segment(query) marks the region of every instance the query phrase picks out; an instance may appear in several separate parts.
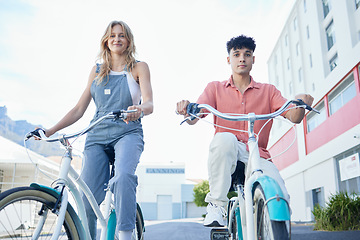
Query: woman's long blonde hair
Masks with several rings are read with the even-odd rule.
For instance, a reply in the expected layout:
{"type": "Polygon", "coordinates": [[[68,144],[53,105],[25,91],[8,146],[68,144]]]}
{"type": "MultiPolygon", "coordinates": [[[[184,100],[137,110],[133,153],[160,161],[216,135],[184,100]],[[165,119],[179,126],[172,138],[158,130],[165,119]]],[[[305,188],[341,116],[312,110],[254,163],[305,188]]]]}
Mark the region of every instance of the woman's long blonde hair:
{"type": "Polygon", "coordinates": [[[107,44],[111,34],[112,28],[117,25],[120,25],[125,33],[125,38],[128,40],[129,44],[128,48],[125,51],[126,58],[125,58],[127,70],[130,71],[134,68],[136,62],[135,57],[136,47],[135,49],[134,38],[132,32],[128,25],[122,21],[112,21],[107,27],[103,36],[101,40],[100,52],[98,56],[98,59],[101,63],[100,69],[98,74],[96,78],[97,83],[100,84],[103,80],[109,73],[112,67],[111,58],[111,52],[107,44]]]}

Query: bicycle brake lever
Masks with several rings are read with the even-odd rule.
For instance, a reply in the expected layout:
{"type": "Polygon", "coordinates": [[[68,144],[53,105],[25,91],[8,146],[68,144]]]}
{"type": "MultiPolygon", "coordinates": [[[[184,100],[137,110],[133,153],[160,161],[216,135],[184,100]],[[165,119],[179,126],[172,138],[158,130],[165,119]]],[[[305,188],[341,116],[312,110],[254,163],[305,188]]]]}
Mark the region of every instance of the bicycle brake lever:
{"type": "Polygon", "coordinates": [[[314,112],[319,114],[321,113],[317,110],[313,108],[305,103],[304,102],[302,99],[297,99],[295,103],[297,106],[302,105],[304,105],[306,110],[310,111],[314,111],[314,112]]]}
{"type": "Polygon", "coordinates": [[[191,118],[193,117],[188,116],[190,117],[185,118],[180,124],[181,125],[185,122],[189,120],[193,120],[191,118]]]}

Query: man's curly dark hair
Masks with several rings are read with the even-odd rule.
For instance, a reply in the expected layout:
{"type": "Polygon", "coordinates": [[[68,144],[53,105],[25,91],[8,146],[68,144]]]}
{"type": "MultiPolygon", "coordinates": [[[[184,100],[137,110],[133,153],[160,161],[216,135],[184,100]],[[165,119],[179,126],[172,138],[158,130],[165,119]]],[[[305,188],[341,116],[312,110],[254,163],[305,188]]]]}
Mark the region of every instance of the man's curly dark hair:
{"type": "Polygon", "coordinates": [[[254,53],[256,46],[255,41],[252,37],[248,37],[244,35],[239,35],[241,36],[231,38],[227,43],[227,51],[229,55],[231,50],[232,49],[236,50],[237,49],[241,49],[244,47],[249,49],[253,51],[254,53]]]}

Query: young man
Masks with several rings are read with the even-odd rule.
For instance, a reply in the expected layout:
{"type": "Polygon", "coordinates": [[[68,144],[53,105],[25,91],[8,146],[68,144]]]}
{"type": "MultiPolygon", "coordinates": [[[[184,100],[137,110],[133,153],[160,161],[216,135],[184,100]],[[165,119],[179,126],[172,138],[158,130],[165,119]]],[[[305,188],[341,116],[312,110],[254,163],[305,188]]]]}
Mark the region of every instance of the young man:
{"type": "MultiPolygon", "coordinates": [[[[275,112],[287,101],[273,85],[255,82],[250,73],[255,60],[254,52],[256,45],[253,38],[242,35],[234,38],[227,42],[227,47],[228,55],[227,60],[232,70],[232,74],[228,80],[220,82],[210,82],[196,103],[203,104],[207,104],[224,113],[233,113],[246,114],[250,112],[257,114],[265,114],[275,112]]],[[[215,135],[209,147],[208,170],[210,191],[207,195],[205,201],[208,202],[207,213],[204,221],[204,225],[209,227],[225,225],[225,208],[228,201],[227,194],[231,184],[231,175],[235,170],[237,161],[241,161],[247,164],[248,157],[247,140],[248,137],[246,132],[241,132],[229,129],[247,130],[247,122],[235,122],[224,120],[215,116],[214,123],[228,128],[215,127],[215,135]]],[[[271,156],[266,149],[268,142],[270,130],[272,125],[272,120],[264,128],[259,136],[258,144],[264,172],[275,179],[281,187],[286,197],[289,199],[285,185],[280,175],[278,170],[272,162],[265,160],[271,156]]],[[[300,123],[304,116],[305,110],[302,108],[296,108],[286,112],[282,115],[294,123],[300,123]]],[[[187,117],[186,108],[190,102],[187,100],[183,100],[177,103],[177,112],[187,117]]],[[[313,97],[307,94],[298,94],[294,99],[301,99],[311,107],[313,101],[313,97]]],[[[266,121],[256,121],[254,128],[257,134],[266,121]]],[[[191,125],[196,123],[197,119],[187,122],[191,125]]]]}

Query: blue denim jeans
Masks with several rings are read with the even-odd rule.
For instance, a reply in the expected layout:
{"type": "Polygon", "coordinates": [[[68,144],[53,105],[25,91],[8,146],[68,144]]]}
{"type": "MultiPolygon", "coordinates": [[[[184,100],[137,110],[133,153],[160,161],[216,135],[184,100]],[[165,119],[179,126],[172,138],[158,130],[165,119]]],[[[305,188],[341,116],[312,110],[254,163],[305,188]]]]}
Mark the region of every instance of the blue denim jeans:
{"type": "MultiPolygon", "coordinates": [[[[104,151],[106,145],[98,144],[92,144],[84,148],[84,155],[83,168],[81,176],[92,192],[99,206],[105,197],[105,191],[107,183],[109,182],[111,191],[114,195],[115,206],[115,210],[117,218],[117,231],[124,231],[134,229],[136,216],[136,197],[137,177],[134,173],[139,162],[139,159],[144,147],[143,135],[135,132],[124,135],[119,139],[115,143],[111,144],[115,151],[115,176],[109,181],[109,160],[107,155],[104,151]]],[[[90,232],[92,239],[96,240],[96,225],[97,219],[95,214],[85,196],[83,196],[90,232]]]]}

